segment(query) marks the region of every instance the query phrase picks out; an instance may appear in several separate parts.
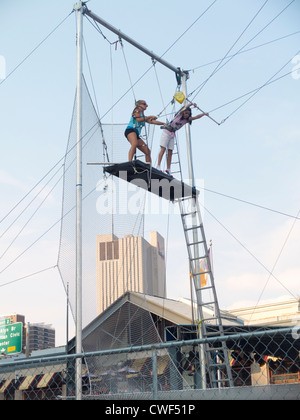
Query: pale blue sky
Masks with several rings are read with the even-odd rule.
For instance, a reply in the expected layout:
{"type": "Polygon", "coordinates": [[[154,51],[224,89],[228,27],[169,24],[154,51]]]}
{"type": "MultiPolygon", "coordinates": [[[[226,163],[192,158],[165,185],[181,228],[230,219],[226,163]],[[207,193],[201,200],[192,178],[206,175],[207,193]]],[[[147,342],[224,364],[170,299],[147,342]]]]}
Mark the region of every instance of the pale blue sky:
{"type": "MultiPolygon", "coordinates": [[[[218,121],[228,118],[220,127],[208,119],[196,120],[191,127],[195,178],[203,180],[206,189],[264,206],[291,215],[296,215],[300,209],[300,130],[299,126],[300,70],[266,86],[238,110],[234,112],[249,96],[224,106],[228,102],[261,86],[273,77],[277,78],[291,72],[300,61],[291,62],[300,49],[300,0],[241,0],[189,1],[186,6],[177,0],[139,4],[132,0],[103,2],[92,0],[87,5],[92,11],[158,55],[162,54],[188,29],[163,58],[173,65],[191,71],[187,91],[192,92],[212,74],[219,63],[207,64],[238,52],[242,47],[249,51],[237,54],[208,81],[194,100],[218,121]]],[[[0,85],[0,135],[2,148],[0,170],[0,219],[64,156],[71,119],[76,80],[76,28],[74,12],[23,64],[0,85]]],[[[260,299],[274,299],[284,295],[291,297],[299,295],[300,264],[298,255],[300,237],[299,220],[294,224],[294,219],[206,191],[204,205],[213,214],[203,212],[207,237],[213,241],[215,273],[221,308],[257,303],[260,299]],[[271,277],[263,265],[271,271],[280,254],[274,273],[280,282],[271,277]]],[[[10,74],[57,25],[71,13],[74,2],[67,0],[38,1],[0,0],[0,54],[6,61],[6,75],[10,74]]],[[[131,90],[107,115],[109,108],[131,87],[120,46],[115,50],[85,19],[84,34],[101,116],[105,115],[103,122],[127,123],[131,111],[133,98],[131,90]],[[113,85],[111,75],[111,56],[113,64],[113,85]]],[[[65,311],[65,297],[61,282],[49,271],[39,276],[26,279],[0,288],[1,299],[0,314],[16,312],[25,314],[28,321],[54,323],[62,342],[65,311]]],[[[20,220],[6,235],[1,234],[0,250],[1,254],[11,246],[0,262],[1,270],[25,249],[27,245],[59,217],[61,191],[60,187],[50,195],[33,223],[29,223],[15,242],[11,243],[27,219],[20,220]]],[[[189,296],[186,260],[178,266],[178,256],[186,252],[179,218],[170,219],[167,233],[165,219],[155,217],[146,222],[146,235],[155,228],[169,239],[168,252],[168,293],[170,297],[189,296]]],[[[25,254],[0,275],[0,285],[56,264],[59,227],[39,243],[36,250],[25,254]]],[[[149,104],[148,113],[156,115],[164,108],[154,72],[150,71],[134,88],[136,97],[146,99],[149,104]]],[[[125,50],[132,81],[136,81],[151,65],[151,60],[125,42],[125,50]]],[[[157,64],[159,82],[165,105],[172,99],[176,86],[174,74],[157,64]]],[[[154,162],[159,148],[159,132],[152,147],[154,162]]],[[[103,27],[103,32],[109,41],[115,42],[118,38],[103,27]]],[[[183,137],[181,143],[182,159],[185,164],[185,145],[183,137]]],[[[2,232],[10,225],[6,219],[0,226],[2,232]]],[[[86,59],[84,72],[90,84],[86,59]]]]}

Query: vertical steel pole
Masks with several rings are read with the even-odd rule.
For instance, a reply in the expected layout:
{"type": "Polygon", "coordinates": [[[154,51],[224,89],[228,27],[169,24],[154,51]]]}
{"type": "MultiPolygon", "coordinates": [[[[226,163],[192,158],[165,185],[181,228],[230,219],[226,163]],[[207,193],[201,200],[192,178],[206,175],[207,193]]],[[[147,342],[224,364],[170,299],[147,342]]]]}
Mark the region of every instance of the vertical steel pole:
{"type": "MultiPolygon", "coordinates": [[[[190,125],[186,123],[185,127],[186,131],[187,152],[188,164],[189,174],[190,184],[191,186],[195,186],[195,182],[193,166],[192,153],[191,138],[190,125]]],[[[187,73],[183,73],[182,78],[182,84],[183,92],[185,96],[185,98],[187,98],[187,81],[188,75],[187,73]]],[[[186,99],[184,104],[186,105],[186,99]]]]}
{"type": "Polygon", "coordinates": [[[153,348],[152,351],[152,388],[153,401],[158,400],[158,385],[157,366],[157,349],[153,348]]]}
{"type": "MultiPolygon", "coordinates": [[[[192,187],[196,187],[195,183],[195,179],[193,166],[192,151],[191,137],[190,124],[185,124],[186,132],[187,156],[188,161],[189,179],[190,184],[192,187]]],[[[196,276],[198,277],[193,281],[200,283],[195,285],[198,311],[198,321],[202,322],[201,321],[203,317],[201,305],[202,301],[201,287],[201,283],[200,276],[196,276]]],[[[200,345],[199,354],[201,370],[202,389],[206,389],[206,379],[205,358],[205,354],[204,345],[200,345]]],[[[194,257],[196,258],[196,262],[197,266],[195,272],[200,273],[198,237],[198,234],[196,230],[193,231],[194,253],[194,257]]],[[[182,78],[182,83],[183,93],[187,99],[187,84],[188,74],[184,71],[182,78]]],[[[190,210],[195,213],[192,217],[193,226],[197,226],[197,220],[196,213],[197,207],[196,202],[197,198],[193,199],[193,204],[194,208],[190,210]]],[[[203,338],[202,330],[201,326],[198,330],[199,338],[203,338]]],[[[190,303],[193,305],[193,302],[190,303]]],[[[186,106],[186,99],[185,104],[186,106]]]]}
{"type": "MultiPolygon", "coordinates": [[[[76,97],[77,105],[77,124],[76,128],[77,154],[76,194],[76,353],[78,354],[82,353],[82,39],[83,11],[83,3],[80,1],[74,8],[77,12],[77,93],[76,97]]],[[[82,362],[81,358],[76,358],[76,400],[82,400],[82,362]]]]}

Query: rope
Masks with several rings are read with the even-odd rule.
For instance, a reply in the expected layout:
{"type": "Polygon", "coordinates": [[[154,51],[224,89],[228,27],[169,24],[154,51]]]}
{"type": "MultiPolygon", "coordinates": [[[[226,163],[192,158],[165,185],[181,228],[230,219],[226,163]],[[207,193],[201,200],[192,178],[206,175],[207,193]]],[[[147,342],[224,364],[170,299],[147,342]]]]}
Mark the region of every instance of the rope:
{"type": "MultiPolygon", "coordinates": [[[[254,50],[270,44],[298,34],[300,33],[300,31],[296,31],[296,32],[291,33],[275,39],[256,46],[242,51],[242,49],[254,39],[257,35],[253,38],[246,44],[236,53],[232,55],[228,56],[228,58],[232,58],[236,56],[237,55],[252,51],[254,50]]],[[[200,65],[191,69],[187,70],[189,72],[194,72],[199,69],[216,63],[218,63],[223,60],[222,59],[218,59],[212,61],[205,64],[200,65]]]]}
{"type": "Polygon", "coordinates": [[[295,298],[297,297],[279,280],[262,262],[246,247],[246,246],[223,224],[205,207],[203,205],[204,210],[208,212],[212,218],[222,226],[239,244],[242,248],[256,260],[269,274],[271,276],[290,294],[295,298]]]}
{"type": "Polygon", "coordinates": [[[291,218],[300,220],[300,217],[291,215],[280,211],[263,206],[256,203],[254,203],[244,200],[219,192],[208,189],[203,187],[198,187],[205,191],[222,196],[228,198],[247,204],[253,206],[272,212],[291,218]]]}
{"type": "Polygon", "coordinates": [[[96,106],[98,116],[100,115],[99,108],[97,100],[96,92],[93,78],[91,69],[90,64],[89,58],[85,41],[84,36],[83,39],[83,44],[86,57],[89,73],[91,81],[94,98],[94,99],[96,106]]]}
{"type": "Polygon", "coordinates": [[[200,15],[183,33],[173,42],[169,48],[165,51],[161,57],[161,58],[172,48],[195,24],[196,23],[203,17],[216,2],[218,0],[214,0],[200,15]]]}
{"type": "MultiPolygon", "coordinates": [[[[15,205],[14,205],[8,213],[0,220],[0,224],[7,219],[7,218],[23,201],[38,187],[53,170],[64,160],[64,157],[63,157],[35,184],[28,192],[28,193],[24,195],[22,199],[15,205]]],[[[11,226],[9,226],[9,227],[0,237],[1,238],[11,226]]],[[[55,176],[57,172],[56,172],[51,179],[55,176]]],[[[49,180],[48,182],[44,187],[49,183],[49,180]]],[[[42,189],[40,192],[41,192],[44,190],[42,189]]],[[[58,172],[60,169],[59,167],[59,169],[58,172]]],[[[15,221],[17,220],[16,218],[15,221]]]]}
{"type": "Polygon", "coordinates": [[[164,101],[161,88],[158,76],[156,69],[156,63],[154,59],[152,59],[153,67],[155,73],[156,79],[158,86],[159,90],[162,103],[162,104],[165,110],[165,108],[164,101]]]}
{"type": "Polygon", "coordinates": [[[19,278],[5,283],[0,284],[0,288],[11,284],[15,283],[33,276],[38,275],[45,272],[55,268],[57,268],[57,266],[52,266],[45,269],[30,274],[19,278]]]}
{"type": "MultiPolygon", "coordinates": [[[[254,16],[246,27],[242,32],[234,43],[227,52],[223,58],[211,74],[202,84],[199,90],[192,100],[198,95],[205,85],[214,75],[218,70],[220,66],[225,59],[246,31],[250,26],[261,11],[265,6],[267,4],[268,0],[265,1],[265,2],[254,16]]],[[[232,59],[230,59],[224,64],[226,64],[232,59]]],[[[190,93],[189,97],[191,95],[190,93]]]]}
{"type": "MultiPolygon", "coordinates": [[[[28,224],[30,222],[41,207],[55,188],[58,185],[62,178],[62,175],[45,197],[39,205],[31,216],[19,231],[9,245],[5,250],[0,257],[0,261],[1,260],[16,240],[17,239],[28,224]]],[[[40,191],[29,204],[14,221],[9,227],[2,235],[3,236],[21,215],[25,212],[40,193],[40,191]]],[[[45,187],[41,190],[43,191],[45,187]]]]}
{"type": "MultiPolygon", "coordinates": [[[[247,99],[239,106],[224,119],[221,121],[221,125],[223,123],[230,117],[235,113],[242,107],[251,99],[262,89],[270,84],[275,82],[289,75],[296,71],[294,70],[293,70],[275,79],[274,78],[277,74],[281,72],[284,68],[285,67],[290,64],[291,60],[292,59],[289,59],[286,64],[285,64],[270,78],[262,85],[255,89],[235,99],[230,101],[223,105],[209,112],[213,112],[217,110],[246,96],[247,96],[252,93],[252,95],[247,99]]],[[[300,52],[300,49],[296,54],[297,56],[300,52]]]]}
{"type": "MultiPolygon", "coordinates": [[[[296,217],[288,233],[281,249],[278,255],[266,282],[263,288],[256,304],[255,307],[256,308],[259,303],[266,288],[270,280],[270,279],[273,275],[273,273],[281,256],[286,245],[291,234],[293,229],[294,229],[297,217],[296,217]]],[[[255,309],[254,309],[250,317],[249,322],[251,320],[254,313],[255,309]]],[[[279,283],[287,290],[288,290],[280,281],[279,283]]],[[[300,215],[300,209],[297,215],[298,216],[300,215]]],[[[293,297],[297,297],[294,295],[290,292],[293,297]]]]}
{"type": "Polygon", "coordinates": [[[65,22],[74,11],[74,9],[70,14],[66,15],[68,16],[62,20],[46,37],[29,53],[13,70],[7,75],[5,79],[4,79],[0,82],[0,86],[24,63],[49,37],[65,22]]]}
{"type": "Polygon", "coordinates": [[[131,77],[127,60],[125,54],[124,46],[121,38],[119,38],[119,41],[122,48],[121,48],[127,71],[130,83],[130,84],[134,99],[134,103],[136,102],[136,98],[135,93],[134,91],[131,77]]]}
{"type": "MultiPolygon", "coordinates": [[[[230,49],[213,72],[212,72],[211,76],[203,82],[195,89],[188,95],[190,96],[200,88],[200,89],[196,94],[193,99],[195,98],[207,82],[213,75],[227,64],[233,58],[238,54],[251,42],[260,34],[272,23],[295,1],[296,0],[293,0],[285,7],[266,25],[253,37],[242,47],[232,56],[220,67],[221,64],[224,60],[232,48],[230,49]]],[[[266,3],[262,6],[264,7],[266,3]]]]}

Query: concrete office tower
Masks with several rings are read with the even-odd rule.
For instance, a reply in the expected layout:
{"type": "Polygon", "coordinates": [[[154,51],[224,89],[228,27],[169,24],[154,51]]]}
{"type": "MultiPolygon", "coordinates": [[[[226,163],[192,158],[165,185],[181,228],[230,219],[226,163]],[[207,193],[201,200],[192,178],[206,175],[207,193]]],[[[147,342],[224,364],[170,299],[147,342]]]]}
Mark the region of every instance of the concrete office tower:
{"type": "Polygon", "coordinates": [[[43,323],[35,324],[29,323],[26,327],[29,331],[29,355],[33,351],[46,349],[55,347],[55,330],[51,325],[47,325],[43,323]]]}
{"type": "Polygon", "coordinates": [[[99,315],[110,305],[127,291],[132,291],[155,296],[166,297],[166,277],[165,258],[164,239],[158,232],[150,232],[150,244],[141,236],[128,235],[120,239],[114,235],[97,235],[97,311],[99,315]]]}

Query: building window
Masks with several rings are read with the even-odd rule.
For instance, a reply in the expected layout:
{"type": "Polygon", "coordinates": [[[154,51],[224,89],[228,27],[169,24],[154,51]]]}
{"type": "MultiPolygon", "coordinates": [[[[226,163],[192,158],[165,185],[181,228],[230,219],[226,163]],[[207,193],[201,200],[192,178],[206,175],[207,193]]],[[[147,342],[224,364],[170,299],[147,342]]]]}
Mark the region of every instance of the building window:
{"type": "Polygon", "coordinates": [[[114,250],[114,259],[119,259],[119,241],[115,241],[113,242],[114,250]]]}
{"type": "Polygon", "coordinates": [[[112,248],[113,242],[107,242],[107,260],[112,260],[113,258],[113,246],[112,248]]]}
{"type": "Polygon", "coordinates": [[[119,259],[119,243],[118,241],[115,241],[111,242],[101,242],[100,245],[100,253],[99,258],[100,256],[100,261],[111,260],[115,259],[119,259]]]}
{"type": "Polygon", "coordinates": [[[105,242],[101,243],[100,244],[100,261],[102,261],[106,260],[106,248],[105,244],[106,246],[105,242]]]}

